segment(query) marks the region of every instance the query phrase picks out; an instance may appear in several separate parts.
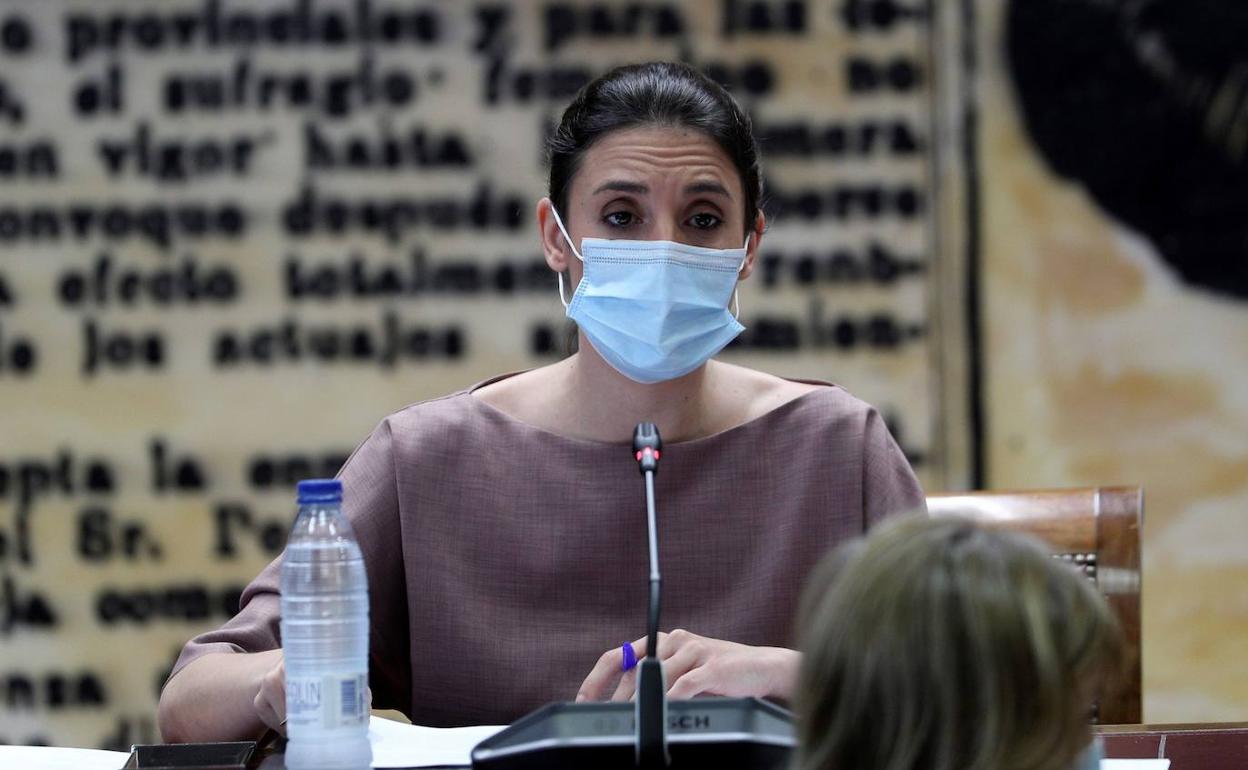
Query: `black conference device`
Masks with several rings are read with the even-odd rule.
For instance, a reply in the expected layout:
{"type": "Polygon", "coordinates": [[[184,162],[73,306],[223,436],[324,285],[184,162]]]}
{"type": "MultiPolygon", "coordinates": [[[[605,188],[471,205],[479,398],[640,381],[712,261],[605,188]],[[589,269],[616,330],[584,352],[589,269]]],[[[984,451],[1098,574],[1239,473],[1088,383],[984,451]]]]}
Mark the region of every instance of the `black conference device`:
{"type": "MultiPolygon", "coordinates": [[[[650,654],[640,661],[635,702],[551,703],[532,712],[472,749],[472,767],[484,770],[548,770],[594,768],[598,770],[710,768],[760,770],[786,767],[796,742],[789,711],[757,698],[701,698],[668,702],[661,662],[650,654]]],[[[645,479],[650,568],[649,584],[648,651],[656,648],[660,611],[661,579],[658,563],[658,543],[654,480],[661,454],[661,439],[656,425],[641,422],[634,431],[633,454],[645,479]]]]}

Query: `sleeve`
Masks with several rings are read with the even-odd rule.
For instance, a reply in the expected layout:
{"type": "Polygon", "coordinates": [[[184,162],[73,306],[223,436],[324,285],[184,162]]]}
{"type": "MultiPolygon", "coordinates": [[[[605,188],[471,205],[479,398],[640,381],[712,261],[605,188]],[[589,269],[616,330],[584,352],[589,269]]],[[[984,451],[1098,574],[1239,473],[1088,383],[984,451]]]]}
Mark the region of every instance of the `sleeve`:
{"type": "MultiPolygon", "coordinates": [[[[410,647],[395,457],[388,419],[357,447],[338,474],[344,486],[344,513],[350,520],[365,561],[370,596],[370,683],[375,707],[410,711],[410,647]]],[[[206,654],[221,652],[259,652],[280,647],[280,575],[281,555],[264,568],[241,594],[239,612],[221,627],[194,637],[185,645],[170,674],[170,680],[191,661],[206,654]]]]}
{"type": "Polygon", "coordinates": [[[870,529],[886,517],[900,513],[926,512],[926,498],[909,462],[889,431],[879,412],[872,408],[867,413],[864,430],[862,502],[865,529],[870,529]]]}

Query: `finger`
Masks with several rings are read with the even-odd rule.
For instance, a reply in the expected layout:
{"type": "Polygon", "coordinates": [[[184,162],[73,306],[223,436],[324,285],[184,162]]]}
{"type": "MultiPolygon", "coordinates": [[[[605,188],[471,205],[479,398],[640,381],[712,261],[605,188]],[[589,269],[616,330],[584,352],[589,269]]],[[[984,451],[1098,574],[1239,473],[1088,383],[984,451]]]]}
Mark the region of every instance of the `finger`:
{"type": "Polygon", "coordinates": [[[658,641],[658,656],[661,661],[666,661],[690,644],[701,644],[701,637],[682,629],[676,629],[669,633],[660,633],[658,641]]]}
{"type": "MultiPolygon", "coordinates": [[[[670,681],[697,665],[704,657],[705,650],[698,637],[686,632],[677,631],[670,634],[660,634],[658,641],[659,658],[663,665],[665,681],[670,681]]],[[[636,693],[637,677],[637,668],[622,678],[612,698],[613,701],[624,701],[633,699],[636,693]]]]}
{"type": "MultiPolygon", "coordinates": [[[[648,636],[644,636],[632,642],[631,642],[636,658],[639,661],[648,654],[648,636]]],[[[658,635],[658,647],[662,650],[664,641],[667,635],[661,631],[658,635]]]]}
{"type": "Polygon", "coordinates": [[[284,725],[286,718],[286,709],[284,671],[284,660],[265,674],[261,681],[260,687],[255,700],[257,711],[263,721],[270,727],[284,734],[284,725]]]}
{"type": "Polygon", "coordinates": [[[264,725],[271,727],[276,723],[275,716],[262,690],[257,693],[253,699],[253,707],[257,716],[264,725]]]}
{"type": "MultiPolygon", "coordinates": [[[[658,632],[657,639],[658,656],[661,661],[666,660],[681,646],[696,637],[688,632],[681,630],[670,632],[658,632]]],[[[638,661],[647,656],[648,652],[648,636],[644,636],[631,643],[638,661]]]]}
{"type": "MultiPolygon", "coordinates": [[[[644,637],[630,644],[634,648],[636,665],[622,676],[611,700],[617,702],[629,701],[635,696],[637,679],[640,668],[640,661],[646,657],[646,650],[648,646],[648,637],[644,637]]],[[[666,634],[660,633],[657,640],[659,649],[662,651],[667,638],[666,634]]]]}
{"type": "Polygon", "coordinates": [[[582,683],[575,698],[577,702],[589,700],[601,700],[622,666],[623,657],[620,648],[614,648],[603,653],[582,683]]]}
{"type": "Polygon", "coordinates": [[[699,666],[689,671],[675,680],[668,691],[668,698],[672,700],[690,699],[703,694],[708,694],[712,692],[711,679],[706,666],[699,666]]]}
{"type": "Polygon", "coordinates": [[[284,665],[280,665],[269,675],[270,685],[268,689],[270,701],[276,716],[279,721],[279,726],[284,728],[287,718],[287,709],[284,670],[284,665]]]}
{"type": "Polygon", "coordinates": [[[253,702],[256,713],[263,725],[285,735],[284,715],[279,714],[268,694],[262,690],[256,696],[253,702]]]}
{"type": "Polygon", "coordinates": [[[705,662],[702,655],[702,650],[696,645],[688,644],[680,649],[663,663],[665,679],[668,684],[668,692],[669,698],[673,697],[674,686],[684,676],[703,665],[705,662]]]}
{"type": "MultiPolygon", "coordinates": [[[[576,702],[591,700],[603,700],[611,684],[616,681],[616,676],[622,671],[623,657],[622,649],[618,647],[606,651],[602,654],[581,685],[576,696],[576,702]]],[[[639,660],[645,655],[646,641],[644,637],[631,643],[637,659],[639,660]]]]}
{"type": "Polygon", "coordinates": [[[636,688],[636,684],[639,667],[636,667],[624,673],[610,700],[618,702],[626,701],[632,698],[636,688]]]}

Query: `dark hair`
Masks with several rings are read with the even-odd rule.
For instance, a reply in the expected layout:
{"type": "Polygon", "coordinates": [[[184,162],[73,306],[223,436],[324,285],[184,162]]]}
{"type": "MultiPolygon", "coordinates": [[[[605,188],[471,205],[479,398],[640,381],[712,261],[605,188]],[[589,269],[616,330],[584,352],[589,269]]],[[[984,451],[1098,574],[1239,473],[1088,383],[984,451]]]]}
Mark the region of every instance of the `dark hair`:
{"type": "Polygon", "coordinates": [[[547,153],[550,166],[549,195],[557,210],[566,217],[568,188],[586,152],[597,139],[615,130],[647,125],[686,127],[698,130],[712,139],[724,150],[738,171],[745,195],[744,216],[746,233],[753,227],[761,196],[761,181],[758,151],[749,119],[723,87],[686,63],[652,62],[617,67],[594,80],[581,89],[564,112],[560,124],[547,141],[547,153]]]}

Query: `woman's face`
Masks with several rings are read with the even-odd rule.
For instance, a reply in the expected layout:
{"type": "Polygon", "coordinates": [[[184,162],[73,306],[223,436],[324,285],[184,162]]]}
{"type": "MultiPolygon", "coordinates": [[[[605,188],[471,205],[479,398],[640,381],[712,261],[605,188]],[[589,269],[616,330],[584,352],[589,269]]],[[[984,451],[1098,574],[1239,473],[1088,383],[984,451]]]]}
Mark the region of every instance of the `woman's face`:
{"type": "MultiPolygon", "coordinates": [[[[744,195],[740,178],[730,158],[712,139],[693,129],[647,126],[614,131],[600,138],[585,154],[569,185],[567,210],[559,212],[578,251],[582,238],[664,240],[719,249],[740,248],[745,240],[744,195]]],[[[547,261],[555,271],[570,270],[571,286],[577,286],[583,267],[567,246],[551,214],[552,203],[546,198],[538,204],[538,215],[547,261]]],[[[744,279],[752,268],[759,238],[750,238],[746,263],[739,276],[744,279]]],[[[753,228],[761,235],[762,215],[753,228]]]]}

